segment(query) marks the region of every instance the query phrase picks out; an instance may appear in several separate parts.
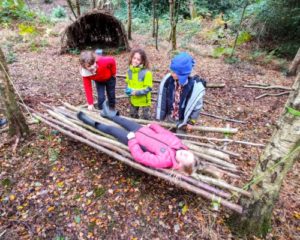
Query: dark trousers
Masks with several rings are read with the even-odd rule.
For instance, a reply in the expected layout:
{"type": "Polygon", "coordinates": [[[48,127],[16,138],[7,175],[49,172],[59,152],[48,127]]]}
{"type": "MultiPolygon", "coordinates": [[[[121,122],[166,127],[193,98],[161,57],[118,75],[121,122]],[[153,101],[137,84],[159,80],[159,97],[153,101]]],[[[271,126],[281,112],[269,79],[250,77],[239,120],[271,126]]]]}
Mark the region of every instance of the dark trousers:
{"type": "Polygon", "coordinates": [[[101,111],[103,107],[102,106],[105,100],[105,88],[106,90],[107,97],[108,99],[108,103],[110,107],[114,109],[115,107],[116,100],[115,95],[115,91],[116,79],[115,77],[111,77],[109,81],[103,82],[95,81],[96,89],[97,89],[98,101],[98,107],[101,111]]]}
{"type": "Polygon", "coordinates": [[[135,132],[141,128],[142,126],[139,124],[131,120],[129,120],[119,116],[116,116],[110,119],[124,128],[127,130],[125,130],[121,128],[104,124],[100,123],[96,123],[95,127],[99,130],[105,133],[115,137],[120,142],[126,145],[128,144],[128,141],[127,136],[129,132],[135,132]]]}
{"type": "Polygon", "coordinates": [[[138,119],[139,117],[139,109],[141,109],[142,114],[142,118],[148,120],[151,118],[151,111],[150,107],[136,107],[131,104],[130,109],[130,117],[138,119]]]}

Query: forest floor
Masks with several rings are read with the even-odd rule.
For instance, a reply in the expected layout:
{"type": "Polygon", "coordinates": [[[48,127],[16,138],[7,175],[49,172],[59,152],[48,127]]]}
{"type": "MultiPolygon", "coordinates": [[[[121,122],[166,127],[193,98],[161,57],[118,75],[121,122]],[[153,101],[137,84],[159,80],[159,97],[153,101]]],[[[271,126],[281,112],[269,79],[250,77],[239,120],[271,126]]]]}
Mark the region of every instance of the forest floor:
{"type": "MultiPolygon", "coordinates": [[[[200,197],[176,187],[164,181],[135,170],[85,145],[66,137],[43,124],[31,125],[30,137],[19,143],[16,149],[5,133],[1,133],[0,152],[0,186],[0,239],[237,239],[225,224],[230,212],[222,208],[220,212],[211,211],[209,202],[200,197]]],[[[287,78],[282,72],[275,70],[271,64],[263,66],[243,61],[233,64],[226,64],[222,58],[216,59],[200,53],[212,46],[193,43],[198,52],[190,52],[197,62],[194,71],[211,83],[225,83],[225,88],[208,88],[205,98],[204,112],[245,121],[247,124],[230,123],[230,127],[239,128],[239,132],[230,138],[258,143],[267,143],[270,138],[287,99],[287,95],[276,97],[272,96],[255,100],[255,97],[267,92],[278,93],[280,90],[267,90],[244,88],[245,83],[263,83],[291,87],[295,78],[287,78]]],[[[42,36],[48,40],[45,45],[20,40],[15,29],[1,29],[0,43],[15,54],[15,61],[8,65],[12,79],[27,105],[39,111],[43,111],[42,102],[52,105],[60,105],[62,100],[77,105],[86,103],[79,71],[77,55],[59,55],[60,38],[59,34],[67,24],[62,22],[52,27],[42,36]]],[[[284,181],[272,220],[272,230],[266,239],[299,239],[300,231],[299,221],[300,187],[300,164],[298,161],[284,181]]],[[[141,47],[147,51],[155,79],[161,79],[169,70],[170,55],[166,42],[161,41],[157,52],[150,36],[134,34],[130,46],[141,47]]],[[[231,143],[226,147],[242,156],[232,160],[243,170],[244,176],[235,184],[242,186],[249,180],[263,148],[231,143]]],[[[228,122],[201,115],[198,124],[204,126],[225,127],[228,122]]],[[[118,65],[118,74],[126,74],[129,52],[114,55],[118,65]]],[[[128,100],[120,99],[117,106],[123,114],[127,114],[128,100]]],[[[201,134],[206,136],[224,137],[219,134],[201,134]]],[[[118,95],[123,94],[123,90],[118,90],[118,95]]],[[[118,79],[120,86],[123,79],[118,79]]]]}

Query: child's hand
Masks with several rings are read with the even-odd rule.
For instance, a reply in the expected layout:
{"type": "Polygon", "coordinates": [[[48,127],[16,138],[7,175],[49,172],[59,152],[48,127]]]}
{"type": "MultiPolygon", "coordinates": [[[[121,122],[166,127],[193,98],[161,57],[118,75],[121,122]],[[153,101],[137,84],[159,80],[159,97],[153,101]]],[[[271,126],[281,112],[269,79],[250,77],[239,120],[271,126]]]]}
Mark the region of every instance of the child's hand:
{"type": "Polygon", "coordinates": [[[88,105],[88,110],[90,111],[94,110],[94,105],[88,105]]]}
{"type": "Polygon", "coordinates": [[[132,96],[136,95],[136,91],[134,90],[133,90],[130,95],[132,96]]]}
{"type": "Polygon", "coordinates": [[[132,89],[127,87],[125,90],[125,92],[128,96],[132,95],[132,89]]]}

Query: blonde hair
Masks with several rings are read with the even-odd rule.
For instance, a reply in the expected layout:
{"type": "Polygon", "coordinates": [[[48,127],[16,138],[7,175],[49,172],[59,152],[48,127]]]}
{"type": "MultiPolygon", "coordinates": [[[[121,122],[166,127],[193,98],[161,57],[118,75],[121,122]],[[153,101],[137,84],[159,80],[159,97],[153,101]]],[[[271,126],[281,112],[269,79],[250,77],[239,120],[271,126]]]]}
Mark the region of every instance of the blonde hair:
{"type": "Polygon", "coordinates": [[[188,152],[189,152],[189,157],[187,158],[182,161],[181,160],[182,167],[182,171],[189,175],[191,175],[193,172],[195,168],[196,162],[194,154],[192,152],[185,150],[188,152]]]}
{"type": "Polygon", "coordinates": [[[84,67],[85,67],[85,64],[92,65],[95,63],[96,57],[95,59],[95,54],[91,51],[84,51],[82,52],[81,52],[79,60],[81,66],[84,67]]]}

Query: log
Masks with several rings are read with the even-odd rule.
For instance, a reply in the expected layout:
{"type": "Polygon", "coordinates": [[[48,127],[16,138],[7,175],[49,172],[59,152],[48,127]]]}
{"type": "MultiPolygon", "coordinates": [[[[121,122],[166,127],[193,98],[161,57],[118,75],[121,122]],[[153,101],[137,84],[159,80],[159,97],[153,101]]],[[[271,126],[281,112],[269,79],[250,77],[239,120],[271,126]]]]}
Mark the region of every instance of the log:
{"type": "Polygon", "coordinates": [[[257,99],[255,100],[268,96],[277,96],[288,95],[291,93],[288,91],[284,91],[286,92],[276,93],[278,94],[272,93],[267,93],[260,95],[254,98],[257,99]]]}
{"type": "Polygon", "coordinates": [[[265,86],[250,84],[252,85],[246,84],[248,85],[245,85],[242,87],[249,88],[263,89],[266,90],[274,89],[287,90],[289,91],[294,90],[292,88],[283,86],[275,85],[265,86]]]}

